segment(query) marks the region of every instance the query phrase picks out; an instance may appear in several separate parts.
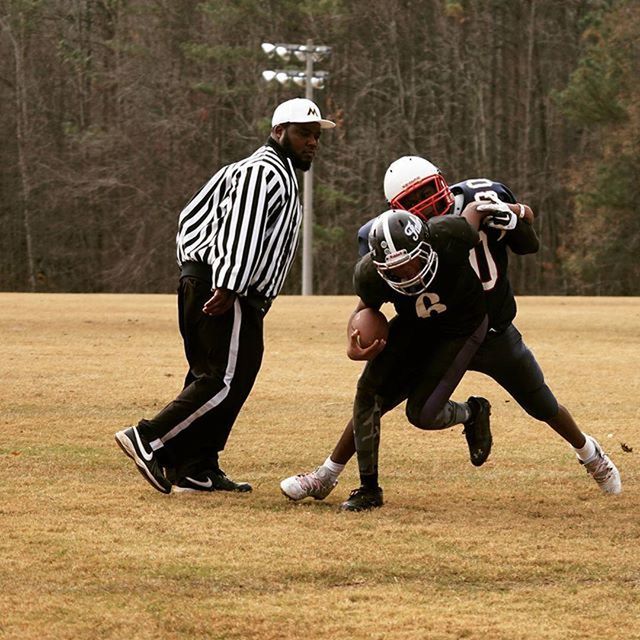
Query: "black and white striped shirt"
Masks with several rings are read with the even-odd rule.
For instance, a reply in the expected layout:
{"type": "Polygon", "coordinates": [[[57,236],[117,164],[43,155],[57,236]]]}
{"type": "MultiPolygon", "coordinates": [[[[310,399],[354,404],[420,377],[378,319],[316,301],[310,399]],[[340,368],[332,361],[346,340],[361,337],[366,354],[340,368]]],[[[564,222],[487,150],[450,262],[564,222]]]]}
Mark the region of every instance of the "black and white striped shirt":
{"type": "Polygon", "coordinates": [[[295,254],[302,215],[297,178],[291,161],[276,142],[270,140],[247,158],[223,167],[198,191],[180,214],[177,238],[177,257],[179,265],[188,262],[199,262],[212,265],[212,288],[227,288],[241,295],[256,293],[270,299],[275,298],[281,289],[295,254]]]}

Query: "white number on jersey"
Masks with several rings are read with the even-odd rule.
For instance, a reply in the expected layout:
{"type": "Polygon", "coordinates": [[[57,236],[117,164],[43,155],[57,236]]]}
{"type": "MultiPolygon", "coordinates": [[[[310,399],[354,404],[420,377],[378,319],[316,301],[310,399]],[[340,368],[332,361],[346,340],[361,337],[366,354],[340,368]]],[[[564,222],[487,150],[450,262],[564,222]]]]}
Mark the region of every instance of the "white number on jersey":
{"type": "Polygon", "coordinates": [[[441,303],[438,293],[426,292],[416,298],[416,313],[419,318],[428,318],[446,311],[447,309],[446,305],[441,303]]]}
{"type": "Polygon", "coordinates": [[[472,249],[471,249],[469,257],[471,265],[480,280],[485,291],[491,291],[495,286],[497,281],[498,275],[497,267],[488,247],[487,236],[485,232],[481,230],[479,233],[481,243],[472,249]],[[484,258],[487,268],[486,270],[481,270],[479,264],[479,259],[484,258]],[[485,271],[484,275],[482,271],[485,271]]]}
{"type": "MultiPolygon", "coordinates": [[[[488,241],[486,233],[481,230],[479,232],[481,243],[470,251],[470,263],[480,280],[485,291],[490,291],[495,287],[498,276],[497,267],[488,247],[488,241]],[[479,259],[486,263],[487,269],[480,270],[479,259]]],[[[479,202],[486,201],[491,201],[492,197],[498,199],[497,193],[493,190],[488,189],[483,191],[478,191],[474,193],[474,200],[479,202]]],[[[472,179],[466,181],[466,185],[473,189],[477,189],[492,186],[492,181],[485,179],[472,179]]]]}

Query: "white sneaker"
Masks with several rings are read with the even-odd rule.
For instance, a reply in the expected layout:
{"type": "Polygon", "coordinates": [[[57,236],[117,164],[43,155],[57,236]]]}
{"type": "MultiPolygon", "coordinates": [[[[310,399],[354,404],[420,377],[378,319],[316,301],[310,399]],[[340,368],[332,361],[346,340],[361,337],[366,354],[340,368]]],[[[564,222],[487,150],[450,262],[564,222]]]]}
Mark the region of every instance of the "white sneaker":
{"type": "Polygon", "coordinates": [[[621,494],[622,488],[620,474],[616,466],[604,452],[597,441],[590,436],[586,436],[594,443],[596,454],[594,458],[590,461],[586,462],[578,461],[584,466],[586,470],[594,479],[604,493],[613,494],[621,494]]]}
{"type": "Polygon", "coordinates": [[[302,500],[307,497],[312,497],[317,500],[321,500],[327,497],[338,483],[338,480],[332,477],[328,470],[324,467],[320,466],[313,471],[305,474],[300,474],[289,477],[281,481],[280,486],[282,492],[285,496],[294,501],[302,500]]]}

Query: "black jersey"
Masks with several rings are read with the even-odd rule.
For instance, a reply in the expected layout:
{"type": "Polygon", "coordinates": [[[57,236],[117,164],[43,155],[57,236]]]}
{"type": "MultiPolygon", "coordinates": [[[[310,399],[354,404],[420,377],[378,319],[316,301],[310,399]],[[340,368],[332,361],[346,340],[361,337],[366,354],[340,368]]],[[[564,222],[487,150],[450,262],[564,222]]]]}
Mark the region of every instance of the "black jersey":
{"type": "MultiPolygon", "coordinates": [[[[507,247],[517,254],[535,253],[538,249],[538,239],[531,225],[519,219],[516,229],[506,232],[483,226],[479,233],[480,243],[473,247],[469,255],[470,263],[480,279],[485,293],[490,328],[500,332],[511,323],[516,314],[516,304],[512,288],[508,276],[508,254],[507,247]]],[[[447,215],[459,216],[468,203],[487,199],[490,194],[507,203],[515,203],[516,199],[511,191],[501,183],[482,178],[462,181],[450,187],[454,197],[454,205],[447,215]]],[[[368,252],[368,234],[373,221],[369,221],[361,227],[358,233],[359,253],[363,255],[368,252]]]]}
{"type": "Polygon", "coordinates": [[[378,273],[368,253],[356,265],[354,273],[354,290],[367,306],[378,308],[385,302],[393,303],[397,313],[423,319],[447,336],[469,335],[478,327],[486,313],[482,286],[469,261],[469,252],[478,241],[478,234],[464,218],[449,216],[432,219],[425,223],[429,237],[429,243],[438,255],[438,268],[434,279],[425,292],[416,296],[404,295],[392,289],[378,273]]]}

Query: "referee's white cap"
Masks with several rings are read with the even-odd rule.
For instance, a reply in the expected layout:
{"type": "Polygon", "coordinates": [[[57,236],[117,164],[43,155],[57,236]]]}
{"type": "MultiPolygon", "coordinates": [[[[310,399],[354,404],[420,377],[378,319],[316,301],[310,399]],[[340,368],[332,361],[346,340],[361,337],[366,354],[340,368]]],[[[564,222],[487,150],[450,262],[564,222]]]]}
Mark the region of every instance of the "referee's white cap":
{"type": "Polygon", "coordinates": [[[299,123],[318,122],[322,129],[328,129],[336,127],[335,123],[329,120],[322,119],[320,110],[314,102],[305,98],[295,98],[286,101],[277,106],[273,114],[272,121],[272,128],[277,125],[289,123],[299,123]]]}

